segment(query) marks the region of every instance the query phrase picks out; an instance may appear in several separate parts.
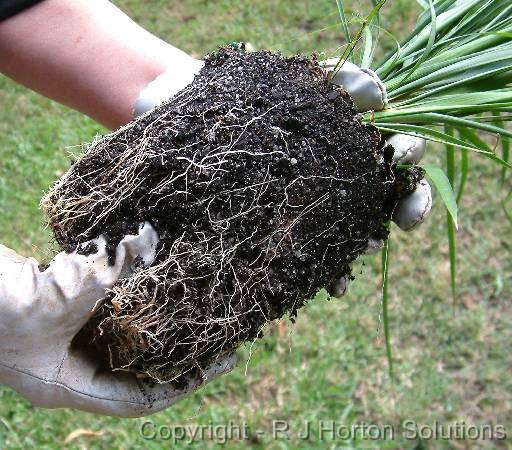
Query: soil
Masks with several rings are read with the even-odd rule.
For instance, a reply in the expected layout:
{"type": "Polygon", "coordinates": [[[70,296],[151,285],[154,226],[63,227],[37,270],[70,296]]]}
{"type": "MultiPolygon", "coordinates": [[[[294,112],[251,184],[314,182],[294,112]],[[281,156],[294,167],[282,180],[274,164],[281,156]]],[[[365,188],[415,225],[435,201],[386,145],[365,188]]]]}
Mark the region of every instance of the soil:
{"type": "Polygon", "coordinates": [[[193,83],[163,105],[93,144],[51,191],[44,202],[55,235],[62,248],[71,251],[93,237],[106,232],[112,259],[117,245],[124,235],[134,233],[139,222],[150,221],[160,235],[161,247],[156,260],[149,268],[139,267],[134,276],[118,282],[83,334],[113,368],[127,370],[162,381],[177,380],[186,373],[201,371],[220,355],[228,354],[245,342],[260,337],[263,325],[286,314],[293,318],[308,298],[343,274],[350,274],[349,264],[366,249],[369,238],[387,237],[385,226],[400,194],[411,189],[398,182],[391,166],[392,148],[380,148],[381,138],[375,127],[362,124],[350,96],[340,88],[329,84],[314,58],[286,57],[268,52],[247,53],[233,48],[224,48],[206,58],[206,64],[193,83]]]}

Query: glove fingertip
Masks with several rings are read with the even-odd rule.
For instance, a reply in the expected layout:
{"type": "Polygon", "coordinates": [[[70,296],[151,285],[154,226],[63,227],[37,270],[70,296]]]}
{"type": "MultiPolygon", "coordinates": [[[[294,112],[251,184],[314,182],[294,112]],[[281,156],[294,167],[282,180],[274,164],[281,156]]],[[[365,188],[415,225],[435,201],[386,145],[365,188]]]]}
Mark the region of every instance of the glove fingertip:
{"type": "Polygon", "coordinates": [[[339,278],[331,284],[331,285],[328,289],[329,295],[333,296],[334,297],[338,297],[338,298],[343,296],[347,293],[349,284],[351,280],[349,275],[346,275],[339,278]]]}
{"type": "Polygon", "coordinates": [[[405,164],[418,164],[424,156],[426,149],[426,143],[425,139],[419,137],[402,134],[396,134],[387,139],[387,144],[392,146],[395,150],[393,158],[396,163],[405,164]]]}
{"type": "Polygon", "coordinates": [[[393,222],[400,228],[405,231],[411,231],[424,221],[431,209],[432,205],[432,196],[430,184],[425,180],[421,180],[416,189],[416,190],[399,201],[392,218],[393,222]]]}
{"type": "Polygon", "coordinates": [[[231,354],[220,358],[209,366],[204,373],[206,380],[209,380],[223,374],[230,372],[239,362],[239,358],[235,352],[231,354]]]}

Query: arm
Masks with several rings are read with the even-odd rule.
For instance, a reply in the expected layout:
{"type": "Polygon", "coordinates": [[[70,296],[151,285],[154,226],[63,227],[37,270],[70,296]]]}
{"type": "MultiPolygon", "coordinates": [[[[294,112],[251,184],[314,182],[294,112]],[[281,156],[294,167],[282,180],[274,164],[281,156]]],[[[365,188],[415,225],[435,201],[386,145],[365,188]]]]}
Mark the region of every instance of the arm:
{"type": "Polygon", "coordinates": [[[147,32],[107,0],[45,0],[0,23],[0,71],[16,81],[48,97],[83,113],[112,129],[128,123],[133,117],[135,103],[141,91],[163,71],[182,88],[189,82],[202,63],[147,32]]]}

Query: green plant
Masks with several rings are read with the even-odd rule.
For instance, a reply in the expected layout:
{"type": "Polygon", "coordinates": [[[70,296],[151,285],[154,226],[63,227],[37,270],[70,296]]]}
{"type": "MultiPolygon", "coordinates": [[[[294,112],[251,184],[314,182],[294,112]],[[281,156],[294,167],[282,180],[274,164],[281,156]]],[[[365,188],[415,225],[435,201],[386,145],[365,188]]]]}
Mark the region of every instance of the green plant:
{"type": "MultiPolygon", "coordinates": [[[[347,23],[343,25],[347,44],[335,71],[343,65],[343,61],[358,52],[360,65],[372,67],[386,85],[389,103],[383,111],[366,113],[363,120],[376,126],[383,134],[400,133],[413,135],[446,145],[447,176],[438,167],[424,167],[426,174],[437,188],[447,209],[447,231],[449,244],[451,289],[454,305],[456,297],[456,257],[455,234],[457,227],[457,203],[462,197],[468,175],[468,150],[484,155],[502,167],[501,180],[505,179],[507,169],[512,168],[509,162],[509,140],[512,134],[504,123],[511,120],[512,100],[512,0],[417,0],[424,10],[413,31],[378,63],[373,64],[373,50],[379,35],[379,13],[386,0],[374,2],[374,8],[352,40],[347,23]],[[455,149],[460,150],[460,175],[458,193],[454,193],[457,167],[455,149]],[[494,148],[476,132],[482,132],[496,136],[494,148]],[[500,139],[502,144],[502,158],[495,153],[500,139]],[[364,34],[364,41],[356,53],[358,41],[364,34]],[[376,37],[372,39],[372,27],[376,37]]],[[[387,292],[389,260],[387,244],[384,257],[383,318],[390,374],[392,365],[389,343],[389,329],[387,307],[387,292]]],[[[342,1],[337,0],[342,22],[347,20],[342,1]]]]}

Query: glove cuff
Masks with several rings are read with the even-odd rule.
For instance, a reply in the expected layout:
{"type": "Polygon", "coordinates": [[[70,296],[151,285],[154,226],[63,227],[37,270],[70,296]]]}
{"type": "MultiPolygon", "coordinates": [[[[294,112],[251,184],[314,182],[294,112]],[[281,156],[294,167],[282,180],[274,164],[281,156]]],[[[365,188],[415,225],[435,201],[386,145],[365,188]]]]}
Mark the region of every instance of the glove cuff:
{"type": "Polygon", "coordinates": [[[195,75],[200,71],[205,62],[190,57],[188,60],[180,63],[180,67],[169,67],[162,73],[147,85],[140,93],[134,105],[133,117],[135,118],[153,109],[162,103],[175,95],[193,81],[195,75]]]}

